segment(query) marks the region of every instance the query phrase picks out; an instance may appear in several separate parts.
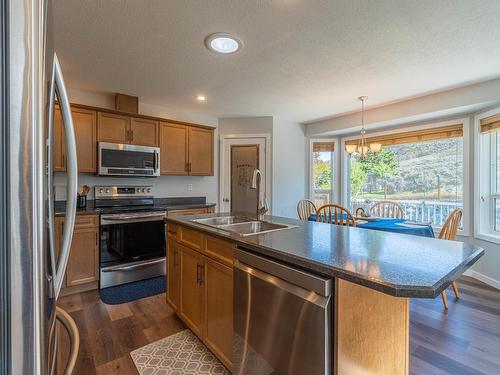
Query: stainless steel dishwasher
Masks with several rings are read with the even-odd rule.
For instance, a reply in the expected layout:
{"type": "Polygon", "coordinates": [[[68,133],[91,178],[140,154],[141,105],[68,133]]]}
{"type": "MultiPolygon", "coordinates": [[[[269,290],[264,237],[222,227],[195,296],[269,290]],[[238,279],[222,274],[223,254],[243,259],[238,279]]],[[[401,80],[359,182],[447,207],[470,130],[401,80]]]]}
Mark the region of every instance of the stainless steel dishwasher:
{"type": "Polygon", "coordinates": [[[233,348],[234,374],[256,375],[279,374],[298,374],[302,375],[331,374],[332,364],[332,280],[308,273],[243,250],[236,250],[233,276],[234,282],[233,308],[234,312],[234,343],[233,348]]]}

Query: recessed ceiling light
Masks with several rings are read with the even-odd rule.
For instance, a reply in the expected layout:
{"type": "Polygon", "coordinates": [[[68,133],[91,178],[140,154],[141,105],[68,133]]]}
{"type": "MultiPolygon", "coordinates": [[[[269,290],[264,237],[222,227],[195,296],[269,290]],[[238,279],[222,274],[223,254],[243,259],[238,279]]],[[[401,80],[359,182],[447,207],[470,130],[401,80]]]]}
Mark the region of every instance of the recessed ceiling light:
{"type": "Polygon", "coordinates": [[[208,36],[205,40],[205,44],[208,49],[214,52],[225,54],[229,54],[234,53],[241,49],[243,44],[239,39],[229,34],[225,33],[215,33],[208,36]]]}
{"type": "Polygon", "coordinates": [[[197,100],[201,102],[202,102],[206,101],[206,97],[205,95],[201,95],[201,94],[197,96],[197,100]]]}

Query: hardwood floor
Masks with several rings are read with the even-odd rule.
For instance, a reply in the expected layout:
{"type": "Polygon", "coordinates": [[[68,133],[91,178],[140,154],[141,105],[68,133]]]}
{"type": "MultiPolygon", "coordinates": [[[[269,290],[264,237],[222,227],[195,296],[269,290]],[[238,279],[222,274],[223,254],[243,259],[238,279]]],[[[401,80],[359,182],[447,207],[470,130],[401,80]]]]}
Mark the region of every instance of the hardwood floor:
{"type": "MultiPolygon", "coordinates": [[[[455,302],[451,288],[448,292],[449,311],[445,314],[440,296],[434,300],[421,299],[411,300],[411,336],[410,349],[411,353],[410,370],[411,375],[450,374],[456,375],[491,374],[500,374],[500,291],[471,278],[463,277],[458,282],[461,299],[455,302]]],[[[129,353],[135,349],[185,329],[185,325],[178,319],[166,303],[164,294],[121,305],[106,305],[101,302],[97,291],[92,291],[62,298],[59,305],[72,315],[80,329],[81,340],[78,361],[74,374],[106,374],[137,374],[129,353]]],[[[66,356],[63,349],[60,357],[66,356]]],[[[62,349],[67,346],[63,342],[62,349]]]]}

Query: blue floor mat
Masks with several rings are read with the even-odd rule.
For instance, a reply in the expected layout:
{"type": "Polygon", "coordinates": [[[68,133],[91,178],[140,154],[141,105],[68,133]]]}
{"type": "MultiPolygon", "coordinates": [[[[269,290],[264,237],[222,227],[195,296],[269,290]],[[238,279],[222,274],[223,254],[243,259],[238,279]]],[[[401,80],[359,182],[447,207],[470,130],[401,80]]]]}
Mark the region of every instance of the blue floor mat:
{"type": "Polygon", "coordinates": [[[125,303],[159,294],[164,293],[166,289],[166,279],[164,275],[152,278],[106,288],[100,290],[100,295],[101,299],[104,303],[113,305],[125,303]]]}

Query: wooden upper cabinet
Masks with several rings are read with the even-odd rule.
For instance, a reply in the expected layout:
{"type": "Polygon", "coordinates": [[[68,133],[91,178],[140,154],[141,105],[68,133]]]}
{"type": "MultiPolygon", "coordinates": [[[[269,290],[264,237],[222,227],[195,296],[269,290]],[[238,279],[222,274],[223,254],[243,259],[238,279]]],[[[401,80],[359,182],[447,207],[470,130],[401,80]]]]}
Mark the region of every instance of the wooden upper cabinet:
{"type": "Polygon", "coordinates": [[[97,152],[96,147],[97,133],[97,114],[95,111],[78,108],[72,108],[72,115],[74,126],[77,149],[77,153],[78,171],[81,172],[96,173],[96,160],[97,152]]]}
{"type": "Polygon", "coordinates": [[[130,135],[130,117],[111,113],[99,112],[98,115],[98,141],[104,142],[121,143],[129,143],[130,135]]]}
{"type": "Polygon", "coordinates": [[[189,174],[197,176],[213,176],[214,172],[213,157],[214,159],[214,133],[213,129],[209,129],[194,127],[189,127],[189,145],[188,149],[189,155],[189,174]]]}
{"type": "Polygon", "coordinates": [[[173,124],[164,122],[160,122],[160,147],[161,151],[160,156],[160,173],[166,175],[188,175],[188,170],[187,164],[188,160],[188,127],[184,125],[173,124]]]}
{"type": "MultiPolygon", "coordinates": [[[[96,170],[96,111],[79,108],[71,108],[77,151],[78,172],[94,173],[96,170]]],[[[60,110],[58,105],[56,105],[54,119],[54,171],[65,171],[67,167],[67,158],[65,134],[60,110]]]]}
{"type": "Polygon", "coordinates": [[[63,126],[62,117],[59,106],[56,104],[54,114],[54,128],[53,151],[53,167],[54,171],[66,171],[66,157],[65,138],[63,126]]]}
{"type": "Polygon", "coordinates": [[[132,118],[130,124],[131,128],[130,137],[130,143],[135,145],[150,146],[157,147],[159,143],[158,140],[158,121],[151,120],[147,119],[136,118],[132,118]]]}

